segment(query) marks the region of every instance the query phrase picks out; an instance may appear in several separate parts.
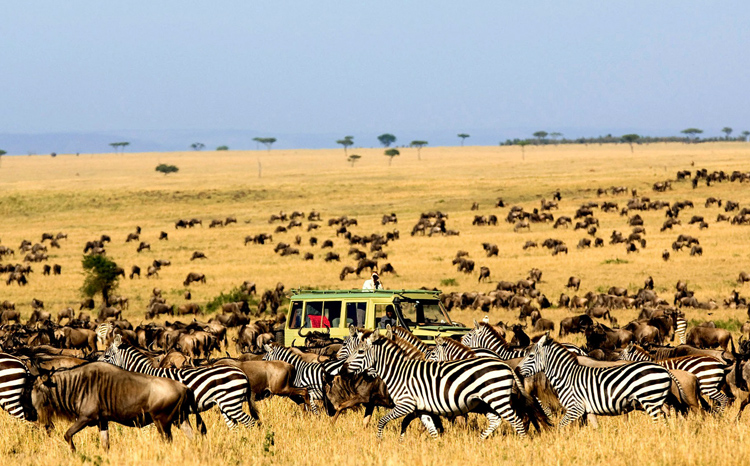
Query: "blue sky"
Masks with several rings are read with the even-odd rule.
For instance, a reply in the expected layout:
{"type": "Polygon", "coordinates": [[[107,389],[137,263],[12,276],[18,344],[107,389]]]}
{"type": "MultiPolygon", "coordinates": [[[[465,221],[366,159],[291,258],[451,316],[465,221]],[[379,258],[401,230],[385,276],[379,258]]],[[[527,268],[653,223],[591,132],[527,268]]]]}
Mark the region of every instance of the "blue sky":
{"type": "Polygon", "coordinates": [[[0,45],[0,145],[20,135],[96,134],[165,142],[167,148],[185,134],[217,143],[227,139],[252,149],[254,136],[279,136],[279,146],[335,146],[330,137],[353,135],[362,146],[377,145],[376,135],[391,131],[403,142],[429,137],[437,143],[458,144],[457,132],[473,134],[467,143],[491,144],[541,129],[576,136],[631,132],[656,135],[676,134],[688,126],[703,128],[707,135],[719,135],[721,127],[732,126],[737,133],[750,127],[750,99],[747,85],[750,74],[750,2],[624,1],[509,2],[503,1],[257,2],[237,1],[203,2],[167,1],[45,1],[0,3],[3,22],[0,45]]]}

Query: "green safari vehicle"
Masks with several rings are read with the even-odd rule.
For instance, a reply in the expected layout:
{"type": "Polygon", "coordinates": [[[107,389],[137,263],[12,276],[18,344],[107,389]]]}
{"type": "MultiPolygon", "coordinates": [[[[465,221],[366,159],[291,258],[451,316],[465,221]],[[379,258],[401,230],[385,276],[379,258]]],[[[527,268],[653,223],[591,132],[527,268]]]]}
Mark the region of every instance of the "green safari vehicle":
{"type": "Polygon", "coordinates": [[[434,344],[435,337],[439,335],[458,339],[471,329],[452,321],[439,299],[440,291],[417,290],[292,290],[284,335],[284,345],[289,346],[303,346],[306,334],[312,331],[330,332],[331,338],[346,338],[349,334],[349,325],[372,330],[378,329],[385,331],[386,324],[397,325],[408,329],[427,344],[434,344]]]}

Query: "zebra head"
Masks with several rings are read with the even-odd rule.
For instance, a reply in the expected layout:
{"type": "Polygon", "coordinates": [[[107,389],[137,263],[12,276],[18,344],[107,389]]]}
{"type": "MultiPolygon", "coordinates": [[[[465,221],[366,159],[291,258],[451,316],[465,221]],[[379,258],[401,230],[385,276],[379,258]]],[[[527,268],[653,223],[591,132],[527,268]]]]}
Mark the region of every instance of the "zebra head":
{"type": "Polygon", "coordinates": [[[341,347],[337,353],[336,357],[340,360],[346,360],[351,354],[356,353],[357,349],[362,341],[362,333],[353,325],[349,325],[349,336],[345,338],[341,347]]]}
{"type": "Polygon", "coordinates": [[[547,353],[553,340],[546,333],[537,343],[532,346],[529,352],[521,361],[518,366],[520,373],[523,377],[529,377],[539,372],[545,371],[547,367],[547,353]]]}
{"type": "Polygon", "coordinates": [[[375,358],[375,348],[374,343],[383,337],[375,332],[373,332],[361,342],[356,351],[350,354],[347,358],[345,364],[346,370],[353,374],[358,374],[366,371],[371,376],[376,377],[377,375],[374,368],[375,358]]]}
{"type": "Polygon", "coordinates": [[[651,361],[651,358],[647,356],[647,355],[643,349],[631,341],[626,348],[620,353],[619,360],[634,361],[651,361]]]}
{"type": "Polygon", "coordinates": [[[468,331],[461,339],[462,344],[468,347],[475,347],[478,339],[478,333],[481,327],[478,321],[474,320],[474,328],[468,331]]]}
{"type": "Polygon", "coordinates": [[[264,344],[263,347],[265,353],[263,356],[262,360],[266,361],[283,360],[281,356],[283,352],[286,348],[280,345],[276,345],[264,344]]]}
{"type": "Polygon", "coordinates": [[[449,360],[447,352],[447,344],[444,338],[438,335],[435,339],[435,345],[433,351],[428,354],[426,358],[427,361],[445,361],[449,360]]]}
{"type": "Polygon", "coordinates": [[[112,342],[108,348],[107,348],[102,356],[100,356],[99,360],[105,362],[121,367],[123,367],[124,362],[123,357],[123,353],[120,349],[122,342],[122,337],[120,334],[116,334],[114,337],[112,342]]]}

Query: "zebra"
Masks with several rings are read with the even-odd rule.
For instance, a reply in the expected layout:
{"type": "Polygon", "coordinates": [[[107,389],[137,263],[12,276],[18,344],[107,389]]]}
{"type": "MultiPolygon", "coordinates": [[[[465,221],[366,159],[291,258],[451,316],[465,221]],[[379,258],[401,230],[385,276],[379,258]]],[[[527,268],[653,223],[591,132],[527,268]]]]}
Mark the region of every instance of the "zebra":
{"type": "Polygon", "coordinates": [[[429,358],[433,352],[435,348],[427,345],[421,340],[417,337],[411,332],[405,328],[398,326],[392,328],[393,334],[405,340],[409,343],[414,346],[422,352],[425,356],[425,358],[429,358]]]}
{"type": "MultiPolygon", "coordinates": [[[[475,322],[475,327],[462,337],[461,343],[477,352],[482,352],[488,350],[493,352],[495,356],[503,360],[509,360],[524,357],[528,352],[530,348],[521,348],[513,349],[493,326],[486,322],[475,322]]],[[[588,354],[576,345],[569,343],[561,343],[564,347],[578,356],[588,356],[588,354]]],[[[477,355],[486,356],[490,356],[490,354],[483,353],[477,355]]]]}
{"type": "Polygon", "coordinates": [[[684,317],[679,315],[674,318],[674,335],[677,335],[679,339],[679,344],[683,345],[686,344],[686,331],[688,323],[684,317]]]}
{"type": "MultiPolygon", "coordinates": [[[[346,365],[352,373],[367,372],[382,378],[396,407],[378,421],[377,439],[382,438],[384,428],[391,420],[406,416],[412,417],[418,414],[461,415],[478,409],[487,414],[489,425],[480,436],[484,440],[495,431],[502,419],[508,420],[520,438],[527,435],[525,426],[511,406],[511,393],[516,381],[511,368],[501,361],[491,358],[478,358],[447,362],[420,361],[407,359],[404,352],[387,337],[372,333],[363,340],[356,352],[349,355],[346,365]]],[[[438,432],[433,423],[424,422],[432,438],[437,438],[438,432]]]]}
{"type": "Polygon", "coordinates": [[[106,348],[106,344],[110,333],[114,331],[114,326],[112,322],[108,321],[100,324],[96,327],[97,343],[100,348],[106,348]]]}
{"type": "Polygon", "coordinates": [[[16,418],[23,420],[27,420],[27,414],[24,409],[23,398],[23,394],[27,383],[31,382],[31,376],[28,370],[21,360],[9,354],[4,353],[0,353],[0,407],[16,418]]]}
{"type": "Polygon", "coordinates": [[[701,393],[715,401],[718,405],[718,411],[722,412],[729,402],[729,398],[721,391],[725,381],[725,365],[715,358],[708,356],[685,356],[661,360],[656,360],[642,348],[631,343],[620,355],[619,359],[629,361],[645,361],[654,362],[670,370],[680,370],[691,373],[697,378],[701,393]]]}
{"type": "Polygon", "coordinates": [[[630,411],[640,404],[655,423],[660,419],[666,422],[662,409],[673,380],[680,387],[679,383],[666,368],[652,362],[640,362],[619,366],[603,368],[582,366],[575,355],[545,334],[531,349],[518,366],[523,377],[529,377],[539,372],[543,372],[559,396],[560,401],[565,410],[565,414],[558,425],[560,429],[587,414],[606,415],[615,415],[630,411]]]}
{"type": "MultiPolygon", "coordinates": [[[[314,414],[318,414],[318,409],[317,404],[313,402],[317,400],[324,401],[323,387],[326,379],[326,373],[325,366],[321,364],[308,362],[304,361],[299,355],[293,353],[289,348],[276,344],[266,344],[262,347],[266,352],[263,357],[263,361],[282,361],[290,364],[295,367],[296,371],[295,379],[293,385],[299,388],[307,388],[310,398],[310,404],[314,414]]],[[[342,360],[336,363],[334,367],[343,365],[344,361],[342,360]]]]}
{"type": "MultiPolygon", "coordinates": [[[[168,378],[182,383],[194,392],[195,398],[199,412],[205,411],[214,405],[217,405],[227,426],[233,431],[239,422],[247,427],[251,427],[255,425],[258,419],[258,414],[254,404],[254,396],[247,378],[242,370],[229,366],[219,366],[190,369],[179,369],[155,368],[148,356],[135,347],[122,343],[122,335],[116,334],[112,343],[98,360],[107,362],[123,369],[155,376],[168,378]],[[242,406],[245,401],[249,403],[250,416],[243,411],[242,406]]],[[[201,425],[201,431],[205,434],[205,425],[201,425]]]]}

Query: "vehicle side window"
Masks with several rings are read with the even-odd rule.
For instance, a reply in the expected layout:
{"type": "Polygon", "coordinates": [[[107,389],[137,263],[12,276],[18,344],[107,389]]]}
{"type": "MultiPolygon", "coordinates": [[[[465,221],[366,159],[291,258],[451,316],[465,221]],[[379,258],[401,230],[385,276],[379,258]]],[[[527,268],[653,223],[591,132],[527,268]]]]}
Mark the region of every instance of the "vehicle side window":
{"type": "Polygon", "coordinates": [[[298,329],[301,327],[302,317],[303,303],[300,301],[296,301],[292,303],[292,307],[289,319],[290,323],[288,328],[294,329],[298,329]]]}
{"type": "Polygon", "coordinates": [[[329,320],[328,326],[332,328],[337,328],[341,327],[341,301],[325,301],[324,304],[324,309],[323,316],[329,320]]]}
{"type": "Polygon", "coordinates": [[[346,302],[346,319],[345,326],[353,325],[356,327],[364,327],[366,324],[365,320],[366,316],[367,302],[346,302]]]}
{"type": "Polygon", "coordinates": [[[324,328],[324,325],[331,326],[330,322],[327,317],[323,315],[323,302],[313,302],[311,301],[306,303],[305,310],[305,321],[304,328],[324,328]]]}

